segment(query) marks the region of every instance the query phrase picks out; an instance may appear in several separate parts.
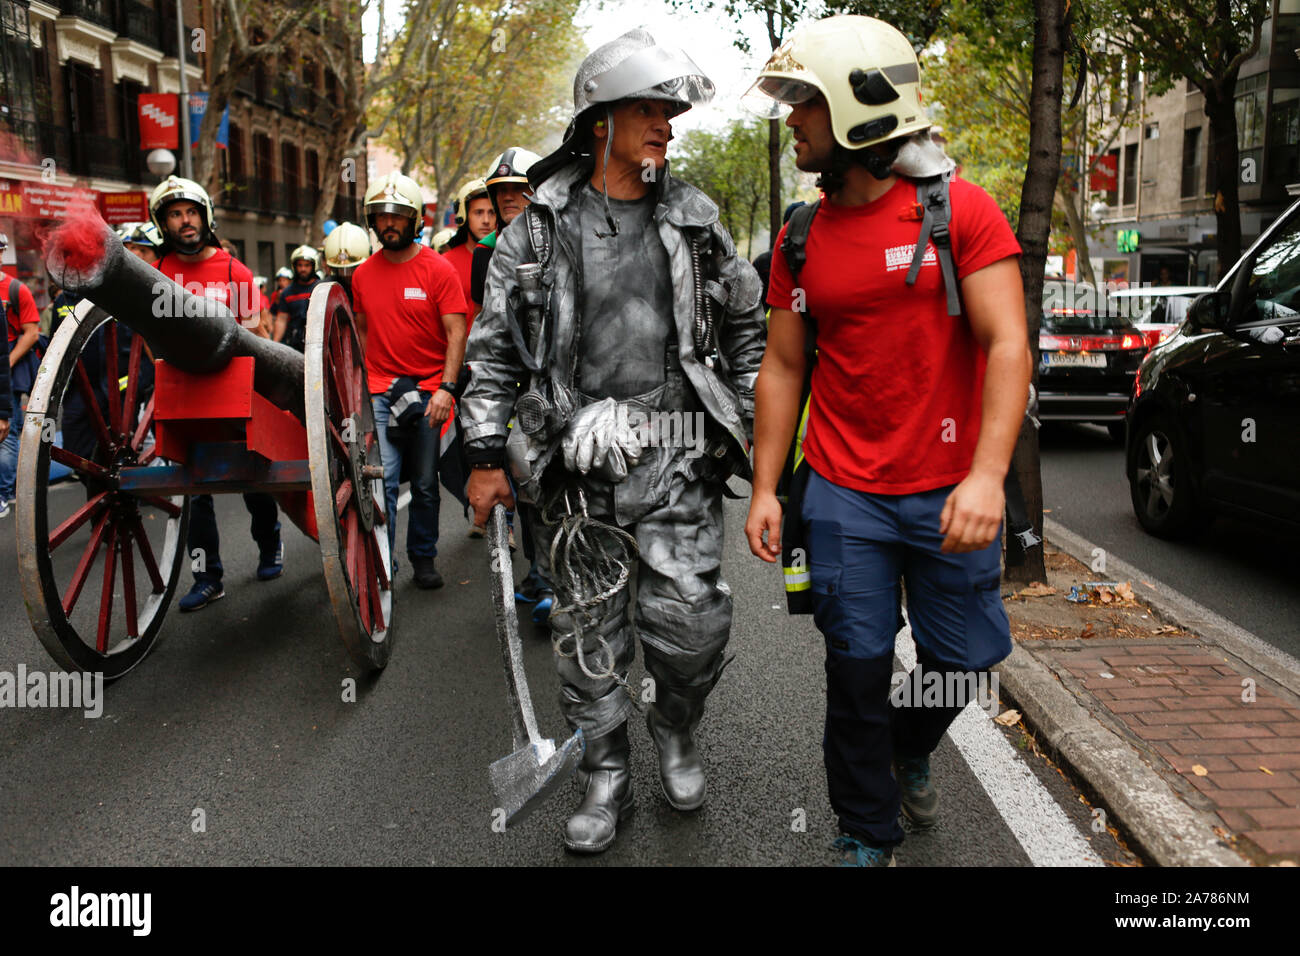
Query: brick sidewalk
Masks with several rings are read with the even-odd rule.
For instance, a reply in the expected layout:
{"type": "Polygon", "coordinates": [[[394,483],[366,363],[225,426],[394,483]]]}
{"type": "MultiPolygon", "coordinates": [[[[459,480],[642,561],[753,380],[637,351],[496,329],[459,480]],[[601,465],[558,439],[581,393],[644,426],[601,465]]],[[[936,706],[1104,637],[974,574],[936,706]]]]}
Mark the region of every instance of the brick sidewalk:
{"type": "Polygon", "coordinates": [[[1169,780],[1191,805],[1216,813],[1241,853],[1256,863],[1300,862],[1300,697],[1263,676],[1215,644],[1201,640],[1176,638],[1117,641],[1025,641],[1020,644],[1051,668],[1087,709],[1145,753],[1149,764],[1169,780]],[[1252,680],[1254,700],[1249,700],[1252,680]]]}

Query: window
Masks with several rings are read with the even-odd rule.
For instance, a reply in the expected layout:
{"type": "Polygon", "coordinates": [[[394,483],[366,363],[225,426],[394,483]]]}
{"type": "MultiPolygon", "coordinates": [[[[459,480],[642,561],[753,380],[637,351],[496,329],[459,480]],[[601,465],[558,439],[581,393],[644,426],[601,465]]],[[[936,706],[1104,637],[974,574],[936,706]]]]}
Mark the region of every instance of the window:
{"type": "Polygon", "coordinates": [[[1139,146],[1136,142],[1126,145],[1124,149],[1124,165],[1122,202],[1125,206],[1136,202],[1137,186],[1137,171],[1139,146]]]}
{"type": "Polygon", "coordinates": [[[1201,165],[1201,140],[1202,130],[1200,126],[1184,129],[1182,169],[1180,195],[1183,199],[1196,197],[1199,184],[1201,165]]]}
{"type": "Polygon", "coordinates": [[[235,184],[242,184],[244,177],[244,147],[242,130],[237,126],[230,124],[228,134],[228,179],[235,184]]]}
{"type": "Polygon", "coordinates": [[[305,187],[314,190],[319,190],[321,183],[319,165],[319,159],[317,151],[313,149],[306,150],[305,158],[306,168],[304,182],[305,187]]]}
{"type": "MultiPolygon", "coordinates": [[[[1272,50],[1274,54],[1293,55],[1296,48],[1300,46],[1300,0],[1278,0],[1272,31],[1273,37],[1272,50]]],[[[1261,36],[1261,51],[1268,51],[1270,48],[1267,36],[1261,36]]]]}
{"type": "Polygon", "coordinates": [[[1256,179],[1262,162],[1266,108],[1266,74],[1259,74],[1238,81],[1235,104],[1238,132],[1239,161],[1244,165],[1250,159],[1256,168],[1256,179]]]}
{"type": "Polygon", "coordinates": [[[1295,221],[1275,237],[1272,242],[1261,250],[1252,265],[1249,283],[1250,296],[1254,301],[1257,314],[1253,317],[1248,307],[1245,318],[1251,325],[1256,319],[1263,324],[1296,324],[1300,310],[1300,221],[1295,221]]]}
{"type": "Polygon", "coordinates": [[[1272,103],[1269,116],[1269,149],[1267,167],[1267,175],[1272,182],[1291,183],[1300,180],[1300,110],[1300,89],[1275,89],[1272,93],[1272,103]]]}
{"type": "Polygon", "coordinates": [[[1141,165],[1142,181],[1144,185],[1154,184],[1158,175],[1159,167],[1159,127],[1157,123],[1152,123],[1145,126],[1141,165]]]}

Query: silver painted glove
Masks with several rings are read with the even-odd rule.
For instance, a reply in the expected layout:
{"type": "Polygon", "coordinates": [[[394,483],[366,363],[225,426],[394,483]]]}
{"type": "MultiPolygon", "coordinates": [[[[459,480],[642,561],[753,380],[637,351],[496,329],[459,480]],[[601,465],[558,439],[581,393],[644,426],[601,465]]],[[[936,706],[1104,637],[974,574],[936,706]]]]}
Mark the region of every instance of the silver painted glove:
{"type": "Polygon", "coordinates": [[[608,398],[584,407],[577,412],[569,423],[561,443],[566,468],[585,475],[594,470],[599,475],[616,483],[626,479],[629,467],[639,464],[642,447],[637,430],[629,425],[628,419],[614,399],[608,398]]]}

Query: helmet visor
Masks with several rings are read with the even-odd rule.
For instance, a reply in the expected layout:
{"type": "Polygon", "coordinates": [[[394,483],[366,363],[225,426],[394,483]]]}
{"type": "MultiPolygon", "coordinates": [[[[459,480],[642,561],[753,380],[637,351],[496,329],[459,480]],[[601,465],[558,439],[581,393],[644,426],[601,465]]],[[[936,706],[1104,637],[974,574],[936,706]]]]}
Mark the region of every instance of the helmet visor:
{"type": "Polygon", "coordinates": [[[710,102],[716,91],[714,84],[686,54],[673,48],[655,46],[637,51],[603,73],[591,78],[585,85],[588,101],[592,103],[608,103],[631,98],[648,98],[674,101],[686,108],[710,102]]]}
{"type": "Polygon", "coordinates": [[[792,107],[814,98],[821,91],[815,85],[787,76],[760,76],[741,97],[741,106],[750,113],[765,119],[777,119],[787,115],[792,107]]]}

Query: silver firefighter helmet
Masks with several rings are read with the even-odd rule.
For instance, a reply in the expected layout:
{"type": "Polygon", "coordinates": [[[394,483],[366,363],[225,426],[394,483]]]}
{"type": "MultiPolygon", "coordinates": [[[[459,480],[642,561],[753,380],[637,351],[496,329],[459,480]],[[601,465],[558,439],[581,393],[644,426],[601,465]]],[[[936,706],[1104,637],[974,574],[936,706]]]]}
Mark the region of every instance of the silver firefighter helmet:
{"type": "Polygon", "coordinates": [[[574,112],[560,148],[529,168],[529,179],[534,188],[572,159],[586,152],[590,130],[585,127],[606,108],[622,100],[637,99],[658,99],[675,104],[672,115],[676,116],[694,106],[709,102],[715,94],[715,86],[694,61],[681,50],[658,44],[647,30],[636,28],[600,46],[586,57],[577,71],[574,82],[574,112]]]}

